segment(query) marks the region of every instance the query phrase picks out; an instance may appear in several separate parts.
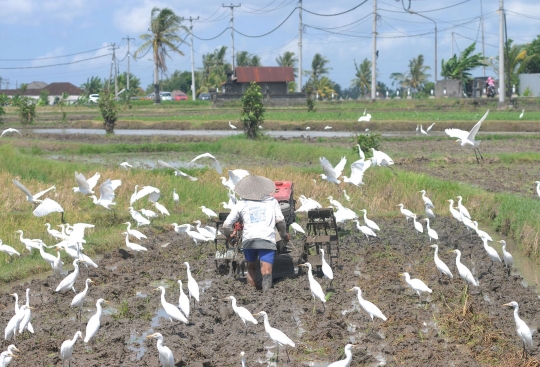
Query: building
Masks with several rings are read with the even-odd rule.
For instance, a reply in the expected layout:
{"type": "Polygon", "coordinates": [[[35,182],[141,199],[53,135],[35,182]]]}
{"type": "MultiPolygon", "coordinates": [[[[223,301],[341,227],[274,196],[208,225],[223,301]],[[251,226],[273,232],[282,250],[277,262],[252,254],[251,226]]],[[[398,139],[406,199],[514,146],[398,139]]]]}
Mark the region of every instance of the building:
{"type": "Polygon", "coordinates": [[[236,67],[234,76],[232,73],[228,74],[228,79],[222,86],[222,92],[226,94],[231,93],[243,94],[248,89],[251,82],[255,82],[261,87],[261,91],[265,94],[284,94],[288,93],[288,83],[295,81],[294,71],[292,67],[236,67]]]}
{"type": "Polygon", "coordinates": [[[43,91],[47,91],[49,104],[53,104],[57,98],[61,98],[63,93],[68,93],[67,103],[75,103],[84,93],[83,90],[68,82],[57,82],[49,84],[42,82],[32,82],[27,85],[27,88],[23,94],[22,89],[6,89],[0,90],[0,93],[5,94],[10,98],[14,97],[16,95],[24,95],[37,100],[43,91]]]}

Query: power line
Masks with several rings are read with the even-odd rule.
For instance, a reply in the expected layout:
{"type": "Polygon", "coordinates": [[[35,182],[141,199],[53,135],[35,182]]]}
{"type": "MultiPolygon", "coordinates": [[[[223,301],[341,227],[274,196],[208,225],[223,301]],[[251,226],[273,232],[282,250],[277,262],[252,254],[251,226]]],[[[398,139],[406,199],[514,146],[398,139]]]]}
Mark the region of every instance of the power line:
{"type": "Polygon", "coordinates": [[[321,29],[335,29],[344,28],[351,25],[355,24],[362,21],[363,20],[373,15],[371,14],[369,14],[353,22],[342,26],[332,27],[325,27],[321,29]]]}
{"type": "Polygon", "coordinates": [[[472,1],[470,0],[466,0],[459,3],[445,7],[436,9],[429,10],[423,11],[415,11],[415,13],[425,13],[438,11],[447,9],[455,7],[460,5],[472,1]]]}
{"type": "Polygon", "coordinates": [[[274,0],[266,6],[260,9],[255,9],[248,6],[244,4],[245,7],[254,11],[246,11],[239,9],[239,13],[240,12],[248,14],[266,14],[283,8],[287,6],[296,0],[285,0],[280,4],[274,8],[273,9],[263,10],[265,9],[273,3],[276,1],[274,0]]]}
{"type": "Polygon", "coordinates": [[[63,63],[48,65],[37,66],[25,67],[0,67],[1,70],[10,70],[29,69],[33,69],[50,67],[61,66],[69,65],[100,58],[101,58],[112,55],[109,53],[110,54],[105,54],[103,55],[85,59],[80,60],[71,62],[63,63]]]}
{"type": "Polygon", "coordinates": [[[206,38],[201,38],[195,35],[192,35],[196,38],[200,40],[207,41],[213,40],[219,37],[223,34],[228,30],[231,28],[229,27],[226,28],[220,33],[216,36],[211,38],[205,39],[206,38]]]}
{"type": "Polygon", "coordinates": [[[234,32],[235,32],[243,36],[250,38],[258,38],[263,37],[272,33],[281,27],[292,15],[297,8],[296,6],[285,19],[276,27],[272,30],[264,34],[255,36],[247,35],[234,29],[233,28],[234,32]]]}
{"type": "Polygon", "coordinates": [[[41,60],[54,59],[68,57],[96,51],[104,49],[109,47],[110,46],[105,46],[103,47],[91,50],[81,52],[77,53],[59,56],[49,57],[40,58],[26,59],[0,59],[0,61],[30,61],[41,60]]]}
{"type": "Polygon", "coordinates": [[[304,8],[302,8],[302,10],[313,15],[319,16],[323,16],[327,17],[336,16],[342,15],[350,12],[356,9],[367,2],[369,0],[365,0],[365,1],[350,9],[343,12],[338,13],[334,14],[321,14],[310,11],[304,8]]]}

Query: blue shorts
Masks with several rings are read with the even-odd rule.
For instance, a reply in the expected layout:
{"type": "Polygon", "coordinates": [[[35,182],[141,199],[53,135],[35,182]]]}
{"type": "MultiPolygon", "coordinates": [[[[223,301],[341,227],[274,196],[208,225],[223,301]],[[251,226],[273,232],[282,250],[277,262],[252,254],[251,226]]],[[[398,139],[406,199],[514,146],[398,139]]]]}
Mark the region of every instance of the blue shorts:
{"type": "Polygon", "coordinates": [[[244,249],[244,255],[245,259],[249,262],[255,262],[257,259],[258,256],[260,260],[261,261],[265,262],[273,265],[275,256],[276,251],[274,250],[260,249],[244,249]]]}

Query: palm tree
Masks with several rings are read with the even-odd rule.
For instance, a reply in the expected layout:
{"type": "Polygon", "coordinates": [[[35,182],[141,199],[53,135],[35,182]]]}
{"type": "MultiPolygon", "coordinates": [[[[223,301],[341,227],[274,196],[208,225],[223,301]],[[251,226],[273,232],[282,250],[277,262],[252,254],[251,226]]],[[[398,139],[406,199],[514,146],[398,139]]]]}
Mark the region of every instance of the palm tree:
{"type": "Polygon", "coordinates": [[[473,43],[460,54],[459,58],[455,55],[446,61],[442,58],[441,65],[441,75],[446,79],[453,79],[462,80],[464,86],[471,79],[471,75],[470,71],[480,66],[483,66],[487,64],[485,59],[480,52],[472,55],[471,55],[475,48],[476,43],[473,43]]]}
{"type": "Polygon", "coordinates": [[[276,59],[277,64],[282,67],[292,67],[293,69],[295,78],[297,77],[297,73],[298,69],[299,68],[295,67],[298,60],[294,52],[286,51],[283,55],[279,55],[276,59]]]}
{"type": "Polygon", "coordinates": [[[236,66],[237,66],[241,67],[250,66],[250,56],[248,52],[246,51],[240,51],[236,53],[236,66]]]}
{"type": "Polygon", "coordinates": [[[404,73],[392,73],[390,76],[391,79],[397,84],[399,88],[410,88],[416,91],[422,90],[424,85],[427,81],[427,80],[431,75],[425,72],[431,68],[428,66],[424,65],[424,57],[421,53],[417,58],[414,58],[409,61],[409,70],[404,73]]]}
{"type": "Polygon", "coordinates": [[[313,58],[312,63],[312,69],[304,71],[305,75],[309,76],[309,82],[316,83],[319,78],[323,75],[328,74],[331,68],[327,67],[329,60],[324,57],[320,54],[316,53],[313,58]]]}
{"type": "Polygon", "coordinates": [[[227,47],[223,45],[221,48],[217,49],[212,53],[203,54],[203,67],[197,75],[197,84],[199,88],[196,93],[206,92],[212,89],[218,88],[226,79],[226,72],[231,70],[231,65],[225,62],[225,58],[227,47]]]}
{"type": "Polygon", "coordinates": [[[260,67],[261,65],[261,61],[259,56],[255,55],[254,54],[251,58],[250,63],[249,61],[249,66],[260,67]]]}
{"type": "Polygon", "coordinates": [[[314,91],[318,93],[320,99],[329,98],[333,95],[331,94],[337,94],[334,89],[333,86],[334,84],[328,77],[324,76],[322,77],[312,84],[314,88],[314,91]]]}
{"type": "Polygon", "coordinates": [[[354,60],[356,72],[355,77],[352,81],[351,87],[356,87],[360,91],[360,95],[363,97],[370,94],[371,88],[371,83],[372,73],[371,71],[372,67],[372,63],[366,57],[359,66],[354,60]]]}
{"type": "Polygon", "coordinates": [[[91,77],[87,79],[86,83],[81,84],[81,88],[84,92],[87,95],[100,93],[102,88],[103,88],[103,84],[100,78],[96,76],[91,77]]]}
{"type": "Polygon", "coordinates": [[[151,33],[140,35],[140,37],[144,42],[134,54],[135,59],[139,56],[144,55],[147,50],[152,49],[154,62],[154,84],[155,104],[160,103],[159,90],[159,71],[167,72],[166,57],[170,58],[169,51],[173,51],[181,55],[184,55],[178,48],[182,42],[182,38],[177,33],[182,30],[188,32],[187,28],[181,24],[183,19],[176,15],[171,9],[167,8],[160,9],[155,6],[151,12],[150,29],[151,33]]]}
{"type": "MultiPolygon", "coordinates": [[[[529,59],[527,53],[526,45],[519,45],[513,44],[513,39],[508,39],[505,45],[505,66],[506,94],[510,98],[513,85],[519,85],[519,74],[523,73],[529,59]]],[[[489,64],[497,76],[499,72],[499,60],[498,56],[494,59],[490,60],[489,64]]]]}

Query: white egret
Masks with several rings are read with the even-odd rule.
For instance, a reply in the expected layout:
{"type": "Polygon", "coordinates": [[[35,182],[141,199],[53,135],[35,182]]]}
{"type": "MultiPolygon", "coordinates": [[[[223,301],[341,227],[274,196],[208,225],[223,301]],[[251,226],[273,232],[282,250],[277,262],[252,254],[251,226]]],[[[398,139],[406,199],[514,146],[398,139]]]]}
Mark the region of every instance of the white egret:
{"type": "Polygon", "coordinates": [[[400,211],[405,217],[407,221],[407,223],[409,219],[415,217],[415,214],[410,211],[411,210],[405,209],[403,204],[396,205],[400,207],[400,211]]]}
{"type": "Polygon", "coordinates": [[[222,183],[224,186],[231,190],[234,190],[236,184],[244,177],[249,175],[249,172],[245,170],[241,169],[236,169],[234,170],[229,170],[228,173],[229,178],[228,181],[225,177],[221,177],[222,183]]]}
{"type": "Polygon", "coordinates": [[[521,340],[523,344],[523,357],[526,357],[527,353],[526,347],[534,348],[534,343],[532,337],[532,332],[530,328],[526,324],[519,316],[519,306],[517,302],[513,301],[502,306],[512,307],[514,310],[514,318],[516,326],[516,331],[518,336],[521,340]]]}
{"type": "Polygon", "coordinates": [[[148,219],[151,220],[158,217],[158,216],[154,211],[145,209],[140,209],[140,213],[148,219]]]}
{"type": "Polygon", "coordinates": [[[456,259],[456,266],[458,270],[458,272],[460,276],[466,283],[466,284],[470,284],[475,286],[479,285],[477,281],[474,277],[471,271],[464,265],[460,262],[461,254],[460,250],[456,249],[457,250],[449,251],[457,254],[456,259]]]}
{"type": "Polygon", "coordinates": [[[231,121],[229,121],[229,125],[231,129],[235,130],[238,128],[236,126],[231,123],[231,121]]]}
{"type": "Polygon", "coordinates": [[[486,232],[478,228],[478,224],[477,221],[473,221],[474,224],[476,228],[476,232],[477,234],[482,240],[486,239],[489,241],[493,242],[493,240],[490,235],[486,232]]]}
{"type": "Polygon", "coordinates": [[[506,251],[506,242],[505,240],[501,240],[497,242],[499,242],[502,244],[502,248],[504,263],[508,270],[509,275],[510,274],[512,265],[513,265],[513,257],[510,253],[506,251]]]}
{"type": "Polygon", "coordinates": [[[241,361],[242,367],[246,367],[245,356],[245,354],[242,350],[241,353],[241,361]]]}
{"type": "Polygon", "coordinates": [[[95,194],[93,190],[97,183],[100,177],[100,173],[97,173],[89,179],[87,180],[83,174],[75,172],[75,179],[79,187],[73,187],[73,191],[76,193],[80,193],[84,195],[88,195],[95,194]]]}
{"type": "Polygon", "coordinates": [[[15,352],[19,352],[21,351],[17,349],[15,345],[11,344],[10,344],[5,352],[0,353],[0,366],[3,367],[7,367],[11,362],[13,358],[19,358],[12,352],[17,351],[15,352]]]}
{"type": "Polygon", "coordinates": [[[350,197],[346,192],[346,190],[342,190],[342,192],[344,196],[345,199],[349,202],[350,202],[350,197]]]}
{"type": "Polygon", "coordinates": [[[338,179],[341,175],[344,168],[347,162],[346,157],[342,157],[339,163],[334,167],[331,164],[324,156],[319,158],[324,174],[320,175],[322,179],[331,182],[338,184],[341,182],[338,179]]]}
{"type": "Polygon", "coordinates": [[[74,269],[73,272],[66,276],[60,283],[57,287],[55,291],[56,292],[64,292],[70,289],[72,289],[75,294],[76,292],[74,286],[74,284],[79,274],[79,263],[85,262],[84,260],[76,259],[73,262],[74,269]]]}
{"type": "MultiPolygon", "coordinates": [[[[423,233],[423,227],[421,223],[416,220],[417,218],[416,213],[413,217],[413,222],[415,230],[420,233],[423,233]]],[[[415,234],[418,235],[418,233],[415,234]]]]}
{"type": "Polygon", "coordinates": [[[150,186],[143,186],[142,190],[137,191],[137,187],[136,185],[136,190],[131,199],[133,202],[129,201],[131,206],[135,201],[142,199],[144,197],[148,196],[148,200],[151,202],[155,202],[158,201],[161,195],[161,191],[158,188],[150,186]]]}
{"type": "Polygon", "coordinates": [[[184,233],[185,233],[192,227],[190,224],[186,224],[178,225],[177,223],[173,223],[170,225],[174,226],[174,231],[179,234],[184,233]]]}
{"type": "Polygon", "coordinates": [[[215,217],[217,218],[218,216],[214,211],[204,206],[200,206],[199,208],[201,209],[204,214],[208,216],[209,219],[213,218],[211,217],[215,217]]]}
{"type": "Polygon", "coordinates": [[[178,204],[179,206],[179,196],[176,192],[176,190],[177,189],[173,188],[173,200],[177,206],[178,204]]]}
{"type": "Polygon", "coordinates": [[[417,134],[420,132],[420,126],[418,123],[415,130],[416,135],[417,134]]]}
{"type": "Polygon", "coordinates": [[[426,130],[426,132],[428,132],[432,129],[435,124],[436,123],[432,123],[426,130]]]}
{"type": "Polygon", "coordinates": [[[81,337],[82,339],[82,333],[81,331],[77,331],[72,339],[65,340],[62,344],[60,350],[60,360],[61,358],[63,362],[62,366],[67,359],[68,362],[68,367],[70,367],[70,364],[72,357],[74,346],[77,340],[77,338],[81,337]]]}
{"type": "Polygon", "coordinates": [[[161,204],[157,202],[153,203],[154,207],[159,211],[162,216],[166,216],[164,215],[170,216],[170,214],[166,207],[161,204]]]}
{"type": "Polygon", "coordinates": [[[54,275],[59,277],[60,276],[62,272],[62,268],[64,264],[61,259],[61,256],[60,249],[58,246],[56,249],[57,253],[57,257],[56,257],[54,262],[52,265],[54,275]]]}
{"type": "Polygon", "coordinates": [[[188,296],[184,293],[183,289],[182,282],[181,280],[178,280],[180,290],[179,301],[179,306],[178,306],[183,313],[188,319],[190,312],[190,302],[188,296]]]}
{"type": "Polygon", "coordinates": [[[536,185],[537,183],[536,190],[538,195],[540,198],[540,181],[535,181],[536,185]]]}
{"type": "Polygon", "coordinates": [[[324,130],[329,130],[333,128],[330,126],[326,126],[325,125],[324,130]]]}
{"type": "Polygon", "coordinates": [[[192,222],[196,224],[196,230],[203,236],[212,240],[215,238],[215,234],[209,231],[203,227],[201,227],[201,221],[199,220],[195,220],[197,221],[192,222]]]}
{"type": "Polygon", "coordinates": [[[434,208],[434,206],[430,198],[426,196],[426,190],[422,190],[418,192],[421,193],[422,193],[422,197],[424,204],[424,206],[427,206],[431,208],[434,208]]]}
{"type": "Polygon", "coordinates": [[[190,300],[192,296],[198,303],[199,301],[199,287],[196,281],[193,277],[190,270],[190,266],[188,262],[184,262],[183,264],[186,268],[187,275],[188,281],[188,291],[190,298],[190,300]]]}
{"type": "Polygon", "coordinates": [[[248,321],[254,324],[258,324],[258,322],[251,313],[250,311],[243,307],[237,306],[236,299],[234,296],[229,296],[223,299],[224,300],[226,301],[231,300],[232,302],[232,306],[233,310],[238,317],[240,317],[243,322],[245,326],[245,335],[247,335],[248,327],[246,321],[248,321]]]}
{"type": "Polygon", "coordinates": [[[524,115],[524,109],[522,109],[522,111],[520,115],[519,114],[519,119],[522,119],[524,115]]]}
{"type": "Polygon", "coordinates": [[[454,138],[458,138],[457,142],[461,142],[461,146],[465,147],[469,147],[473,149],[478,163],[479,161],[477,151],[483,161],[481,153],[478,148],[481,142],[480,140],[475,140],[475,136],[480,128],[482,123],[487,117],[489,113],[489,108],[484,116],[480,119],[478,123],[472,128],[470,132],[465,131],[460,129],[445,129],[446,134],[454,138]]]}
{"type": "Polygon", "coordinates": [[[137,227],[139,227],[142,225],[149,225],[150,223],[150,221],[139,213],[139,212],[133,209],[133,207],[129,207],[129,211],[132,217],[137,223],[137,227]]]}
{"type": "Polygon", "coordinates": [[[434,256],[434,261],[437,269],[441,274],[445,274],[451,278],[453,278],[453,275],[448,267],[438,256],[438,245],[437,246],[436,244],[428,246],[435,249],[434,256]]]}
{"type": "Polygon", "coordinates": [[[358,346],[353,344],[352,344],[348,344],[344,347],[345,359],[331,363],[328,367],[349,367],[351,363],[352,359],[352,348],[358,346]]]}
{"type": "Polygon", "coordinates": [[[179,176],[183,177],[191,181],[198,181],[198,179],[184,172],[161,160],[158,160],[158,163],[163,166],[174,170],[174,175],[178,177],[179,176]]]}
{"type": "Polygon", "coordinates": [[[60,231],[53,229],[51,229],[51,227],[50,223],[45,223],[46,228],[47,226],[47,231],[51,237],[61,240],[65,239],[65,237],[60,231]]]}
{"type": "Polygon", "coordinates": [[[81,316],[82,308],[88,292],[89,286],[90,283],[94,283],[89,277],[85,282],[85,289],[81,292],[76,295],[75,296],[72,301],[70,305],[70,307],[74,307],[79,308],[79,319],[81,316]]]}
{"type": "Polygon", "coordinates": [[[365,235],[368,241],[370,236],[375,237],[377,237],[374,231],[370,228],[366,226],[361,226],[358,220],[354,220],[354,221],[356,224],[357,229],[365,235]]]}
{"type": "Polygon", "coordinates": [[[417,294],[420,298],[422,293],[432,293],[432,291],[422,280],[418,279],[411,279],[409,273],[405,272],[398,275],[403,276],[404,276],[407,283],[417,294]]]}
{"type": "Polygon", "coordinates": [[[22,136],[22,134],[16,129],[12,128],[8,128],[4,130],[3,130],[1,134],[0,133],[0,137],[4,136],[6,134],[13,133],[17,133],[22,136]]]}
{"type": "Polygon", "coordinates": [[[313,312],[315,311],[315,300],[316,298],[320,300],[323,304],[323,309],[325,310],[326,295],[325,294],[322,289],[321,285],[314,279],[312,272],[312,268],[311,263],[307,262],[305,263],[297,265],[299,266],[303,266],[308,267],[308,269],[307,273],[310,289],[313,299],[314,303],[313,312]]]}
{"type": "Polygon", "coordinates": [[[107,303],[109,302],[105,300],[101,298],[97,300],[96,305],[96,313],[92,316],[88,322],[86,329],[86,333],[84,338],[84,342],[87,343],[96,335],[100,327],[100,320],[102,313],[102,308],[101,304],[103,303],[107,303]]]}
{"type": "Polygon", "coordinates": [[[26,302],[24,311],[23,312],[20,308],[19,311],[23,313],[19,326],[19,334],[23,334],[22,333],[26,328],[29,332],[34,333],[34,330],[32,324],[30,323],[32,306],[31,308],[30,305],[30,290],[28,287],[26,290],[26,302]]]}
{"type": "Polygon", "coordinates": [[[358,119],[358,122],[369,122],[372,116],[370,114],[366,114],[366,109],[365,109],[362,116],[358,119]]]}
{"type": "Polygon", "coordinates": [[[364,221],[366,225],[367,226],[371,229],[375,231],[380,231],[380,229],[379,227],[374,221],[367,218],[367,211],[368,210],[364,209],[359,210],[364,213],[364,221]]]}
{"type": "Polygon", "coordinates": [[[99,189],[100,193],[100,197],[99,199],[94,195],[88,196],[93,199],[93,203],[96,205],[100,205],[109,210],[113,209],[109,207],[117,204],[113,201],[115,197],[114,191],[111,180],[109,178],[101,184],[99,189]]]}
{"type": "Polygon", "coordinates": [[[22,230],[18,230],[14,233],[19,233],[20,237],[20,241],[25,245],[28,251],[30,251],[33,249],[40,249],[40,241],[42,240],[36,239],[23,238],[24,233],[23,232],[22,230]]]}
{"type": "Polygon", "coordinates": [[[393,160],[385,153],[381,151],[378,151],[373,148],[371,148],[373,153],[372,158],[372,164],[374,165],[386,167],[392,169],[390,166],[394,164],[393,160]]]}
{"type": "Polygon", "coordinates": [[[311,198],[307,198],[303,195],[300,195],[299,200],[301,204],[301,206],[294,212],[307,212],[314,209],[318,209],[322,208],[322,205],[315,200],[311,198]]]}
{"type": "Polygon", "coordinates": [[[131,224],[129,221],[122,224],[127,224],[127,229],[126,231],[129,235],[133,236],[139,240],[146,239],[148,237],[141,232],[137,230],[133,229],[131,229],[131,224]]]}
{"type": "Polygon", "coordinates": [[[485,238],[483,238],[483,244],[484,248],[488,255],[491,260],[491,264],[488,270],[489,272],[494,262],[498,262],[502,263],[502,261],[499,255],[496,250],[492,247],[487,244],[488,240],[485,238]]]}
{"type": "Polygon", "coordinates": [[[457,205],[458,210],[460,213],[462,217],[467,217],[465,218],[471,219],[470,213],[469,212],[466,207],[462,204],[462,198],[461,196],[457,196],[458,200],[457,205]]]}
{"type": "Polygon", "coordinates": [[[1,239],[0,242],[0,252],[3,252],[11,256],[16,255],[20,256],[20,253],[10,246],[5,244],[4,245],[1,239]]]}
{"type": "Polygon", "coordinates": [[[56,189],[55,185],[45,190],[39,192],[35,194],[31,194],[31,193],[25,186],[21,184],[18,180],[12,179],[13,184],[19,188],[27,197],[27,200],[35,205],[37,205],[43,201],[39,200],[38,199],[43,195],[51,190],[56,190],[56,189]]]}
{"type": "Polygon", "coordinates": [[[420,125],[420,133],[424,135],[427,135],[427,132],[424,130],[422,125],[420,125]]]}
{"type": "Polygon", "coordinates": [[[468,218],[464,216],[462,216],[462,222],[467,229],[467,230],[470,234],[470,230],[477,231],[477,228],[473,221],[472,221],[468,218]]]}
{"type": "Polygon", "coordinates": [[[44,246],[46,246],[41,240],[39,243],[39,248],[40,254],[43,259],[44,260],[49,263],[49,264],[54,270],[53,266],[56,261],[57,258],[54,256],[50,254],[45,252],[43,249],[44,246]]]}
{"type": "Polygon", "coordinates": [[[436,241],[438,241],[439,238],[437,232],[431,228],[430,227],[430,223],[429,218],[425,218],[422,220],[426,221],[427,232],[431,242],[432,239],[436,241]]]}
{"type": "Polygon", "coordinates": [[[61,213],[61,220],[63,224],[64,222],[64,209],[55,201],[51,199],[47,198],[46,198],[34,209],[33,214],[33,215],[37,217],[42,217],[52,213],[61,213]]]}
{"type": "Polygon", "coordinates": [[[164,339],[161,333],[157,333],[145,336],[148,338],[153,338],[157,339],[157,347],[159,355],[159,359],[162,367],[175,367],[174,357],[172,352],[167,346],[163,345],[164,339]]]}
{"type": "MultiPolygon", "coordinates": [[[[271,327],[268,320],[268,316],[265,311],[261,311],[253,316],[257,316],[262,315],[264,319],[264,323],[265,331],[272,340],[276,343],[277,349],[277,354],[279,359],[279,347],[288,345],[295,348],[295,343],[281,331],[278,329],[271,327]]],[[[285,348],[289,362],[290,360],[287,349],[285,348]]]]}
{"type": "Polygon", "coordinates": [[[128,232],[121,232],[127,236],[125,238],[126,246],[129,250],[137,252],[143,251],[147,251],[149,250],[145,247],[135,243],[130,242],[129,240],[129,236],[128,232]]]}
{"type": "Polygon", "coordinates": [[[452,199],[448,199],[450,200],[446,200],[450,203],[449,206],[449,210],[454,219],[455,219],[459,222],[462,222],[462,216],[459,211],[454,208],[453,205],[453,201],[452,199]]]}
{"type": "Polygon", "coordinates": [[[435,215],[433,211],[430,207],[426,205],[425,207],[425,211],[426,217],[430,218],[431,219],[435,219],[435,215]]]}
{"type": "Polygon", "coordinates": [[[320,248],[319,250],[321,254],[322,270],[323,273],[325,277],[331,280],[333,280],[333,273],[332,269],[325,259],[324,249],[320,248]]]}
{"type": "Polygon", "coordinates": [[[162,306],[170,320],[172,324],[174,319],[187,324],[188,323],[188,319],[182,313],[178,307],[173,304],[170,303],[165,300],[165,295],[166,289],[162,286],[158,287],[153,290],[157,290],[161,291],[161,302],[162,306]]]}
{"type": "Polygon", "coordinates": [[[310,130],[312,129],[308,126],[304,129],[306,130],[310,130]]]}
{"type": "Polygon", "coordinates": [[[290,224],[292,225],[291,226],[295,232],[295,233],[297,232],[301,232],[299,233],[305,234],[305,231],[298,223],[294,222],[290,224]]]}
{"type": "Polygon", "coordinates": [[[191,225],[187,224],[189,226],[184,229],[181,230],[186,233],[195,243],[197,246],[198,242],[197,241],[207,242],[213,240],[213,238],[207,237],[196,231],[192,231],[191,229],[191,225]]]}
{"type": "Polygon", "coordinates": [[[219,175],[223,174],[222,173],[222,169],[221,165],[217,159],[212,154],[208,153],[204,153],[197,156],[188,163],[188,166],[193,164],[196,161],[202,158],[209,158],[212,160],[214,168],[219,175]]]}
{"type": "Polygon", "coordinates": [[[16,338],[16,334],[18,330],[21,321],[24,316],[24,311],[27,307],[26,305],[22,305],[19,309],[19,311],[13,316],[12,317],[8,323],[5,329],[5,340],[10,340],[13,338],[17,339],[16,338]]]}
{"type": "Polygon", "coordinates": [[[127,162],[123,162],[119,165],[123,168],[127,170],[130,168],[134,167],[133,166],[127,162]]]}
{"type": "Polygon", "coordinates": [[[376,305],[369,301],[365,300],[362,296],[362,292],[360,288],[356,286],[347,291],[347,292],[356,291],[359,303],[366,313],[368,313],[371,318],[373,323],[375,317],[382,319],[383,321],[387,321],[387,318],[376,305]]]}

